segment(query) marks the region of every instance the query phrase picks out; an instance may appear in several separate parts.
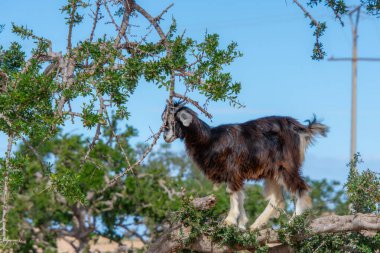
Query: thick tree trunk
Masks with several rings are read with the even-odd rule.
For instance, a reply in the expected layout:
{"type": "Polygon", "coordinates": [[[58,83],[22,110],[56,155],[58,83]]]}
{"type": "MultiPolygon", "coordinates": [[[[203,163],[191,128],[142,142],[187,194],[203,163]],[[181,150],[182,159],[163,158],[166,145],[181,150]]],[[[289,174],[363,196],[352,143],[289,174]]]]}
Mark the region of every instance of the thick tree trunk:
{"type": "MultiPolygon", "coordinates": [[[[194,250],[200,252],[209,252],[218,253],[231,252],[239,250],[254,250],[254,248],[237,246],[232,248],[215,244],[209,237],[202,235],[191,244],[185,246],[181,238],[186,238],[192,229],[179,224],[169,229],[155,242],[151,245],[147,252],[150,253],[166,253],[177,252],[184,249],[194,250]]],[[[310,223],[309,228],[312,234],[333,233],[355,231],[365,233],[371,233],[380,231],[380,216],[372,214],[357,214],[353,215],[340,216],[334,215],[317,218],[310,223]]],[[[289,247],[280,243],[278,236],[277,231],[272,229],[265,229],[260,231],[257,239],[260,244],[263,244],[267,243],[270,248],[269,252],[273,253],[277,252],[281,253],[292,252],[289,247]]],[[[207,209],[213,207],[215,204],[215,196],[210,196],[205,198],[195,199],[193,203],[197,209],[207,209]]]]}

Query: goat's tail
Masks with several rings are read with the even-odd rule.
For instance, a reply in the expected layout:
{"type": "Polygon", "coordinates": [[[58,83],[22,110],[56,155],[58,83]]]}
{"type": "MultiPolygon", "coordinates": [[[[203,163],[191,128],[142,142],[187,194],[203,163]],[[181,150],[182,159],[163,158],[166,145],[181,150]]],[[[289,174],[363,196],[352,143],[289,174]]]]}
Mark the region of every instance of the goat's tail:
{"type": "Polygon", "coordinates": [[[320,135],[324,137],[326,137],[328,132],[329,132],[329,127],[321,123],[317,119],[315,114],[314,114],[312,119],[311,120],[307,120],[305,121],[309,123],[308,124],[307,128],[312,142],[316,135],[320,135]]]}
{"type": "Polygon", "coordinates": [[[304,157],[304,153],[307,147],[314,142],[316,136],[319,135],[326,137],[329,130],[329,127],[321,123],[317,119],[315,115],[312,116],[314,117],[310,120],[306,120],[308,123],[307,127],[306,125],[303,131],[299,133],[300,139],[300,150],[301,160],[303,161],[304,157]]]}

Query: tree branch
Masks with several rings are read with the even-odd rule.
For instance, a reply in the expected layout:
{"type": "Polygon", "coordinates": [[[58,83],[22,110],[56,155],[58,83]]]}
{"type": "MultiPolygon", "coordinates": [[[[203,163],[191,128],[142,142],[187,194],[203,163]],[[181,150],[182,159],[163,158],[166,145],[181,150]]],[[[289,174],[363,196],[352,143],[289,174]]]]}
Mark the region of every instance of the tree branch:
{"type": "MultiPolygon", "coordinates": [[[[198,252],[211,252],[216,253],[223,252],[233,252],[239,250],[256,250],[252,247],[245,247],[238,245],[234,247],[230,247],[213,242],[211,238],[206,235],[202,235],[195,240],[191,244],[185,245],[183,242],[183,238],[188,238],[191,232],[191,227],[186,227],[181,224],[177,224],[163,233],[163,235],[154,242],[147,251],[149,253],[162,253],[177,252],[184,249],[191,250],[198,252]]],[[[315,219],[310,223],[309,228],[311,235],[329,233],[356,232],[368,231],[371,232],[380,232],[380,215],[370,214],[356,214],[354,215],[339,216],[335,215],[322,217],[315,219]]],[[[260,245],[268,244],[270,248],[269,252],[281,252],[289,246],[285,245],[281,245],[277,231],[272,229],[265,229],[258,232],[257,241],[260,245]]],[[[212,208],[215,204],[215,197],[209,195],[209,197],[194,199],[193,204],[197,209],[201,209],[203,210],[212,208]]],[[[306,238],[298,238],[301,240],[306,238]]]]}
{"type": "Polygon", "coordinates": [[[312,22],[317,28],[319,25],[319,23],[310,13],[304,6],[300,4],[298,0],[293,0],[293,1],[304,13],[312,22]]]}
{"type": "Polygon", "coordinates": [[[187,102],[191,103],[193,105],[203,113],[210,119],[212,118],[212,115],[203,108],[200,106],[198,102],[193,100],[188,97],[178,93],[174,92],[173,95],[175,97],[186,101],[187,102]]]}
{"type": "Polygon", "coordinates": [[[77,1],[74,0],[72,3],[70,15],[69,28],[67,40],[67,52],[69,55],[72,48],[72,31],[74,26],[76,10],[77,8],[77,1]]]}
{"type": "Polygon", "coordinates": [[[122,37],[126,37],[125,38],[127,41],[127,37],[125,35],[127,29],[129,24],[129,19],[132,12],[134,8],[134,0],[129,0],[124,2],[124,8],[125,10],[123,15],[123,19],[119,29],[118,34],[115,40],[114,44],[116,47],[119,43],[122,37]]]}
{"type": "Polygon", "coordinates": [[[2,201],[2,217],[1,221],[2,227],[1,225],[2,237],[2,242],[8,241],[7,236],[7,219],[8,209],[9,189],[9,178],[10,164],[10,160],[13,142],[13,134],[9,134],[8,137],[8,142],[6,155],[5,160],[5,165],[3,175],[3,185],[2,194],[3,192],[2,201]]]}

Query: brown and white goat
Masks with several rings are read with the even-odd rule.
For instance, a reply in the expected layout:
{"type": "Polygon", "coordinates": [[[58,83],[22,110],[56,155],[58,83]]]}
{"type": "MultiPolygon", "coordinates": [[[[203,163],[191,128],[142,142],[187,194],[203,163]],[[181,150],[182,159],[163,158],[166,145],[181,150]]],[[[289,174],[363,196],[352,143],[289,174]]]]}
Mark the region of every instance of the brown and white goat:
{"type": "Polygon", "coordinates": [[[189,156],[211,181],[215,183],[227,183],[227,191],[230,195],[230,210],[225,220],[225,224],[236,225],[243,229],[248,221],[244,207],[244,195],[243,186],[245,180],[254,180],[265,179],[264,193],[269,202],[262,214],[255,221],[250,228],[256,229],[266,224],[269,219],[278,213],[276,209],[284,207],[282,188],[290,192],[296,198],[295,215],[299,215],[311,206],[311,200],[308,195],[309,187],[301,176],[300,169],[304,159],[305,150],[317,134],[325,136],[328,131],[328,127],[318,122],[315,117],[306,126],[291,117],[272,116],[258,119],[239,124],[228,124],[215,127],[210,127],[203,121],[199,119],[194,111],[186,107],[177,104],[168,112],[164,138],[166,142],[172,142],[178,138],[183,139],[189,156]]]}

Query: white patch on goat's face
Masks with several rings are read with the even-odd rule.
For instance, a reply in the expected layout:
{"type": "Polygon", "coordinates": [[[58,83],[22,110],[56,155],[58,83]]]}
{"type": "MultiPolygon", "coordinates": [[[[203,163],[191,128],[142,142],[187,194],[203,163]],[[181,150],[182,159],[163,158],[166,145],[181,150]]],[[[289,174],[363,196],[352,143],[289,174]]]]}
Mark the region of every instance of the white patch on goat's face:
{"type": "Polygon", "coordinates": [[[173,129],[169,128],[165,130],[164,133],[164,138],[165,142],[170,143],[174,141],[177,137],[176,137],[174,132],[173,129]]]}
{"type": "Polygon", "coordinates": [[[170,143],[174,141],[177,137],[175,133],[175,125],[176,123],[174,119],[173,115],[168,115],[168,119],[166,123],[166,127],[164,131],[164,140],[168,143],[170,143]]]}

